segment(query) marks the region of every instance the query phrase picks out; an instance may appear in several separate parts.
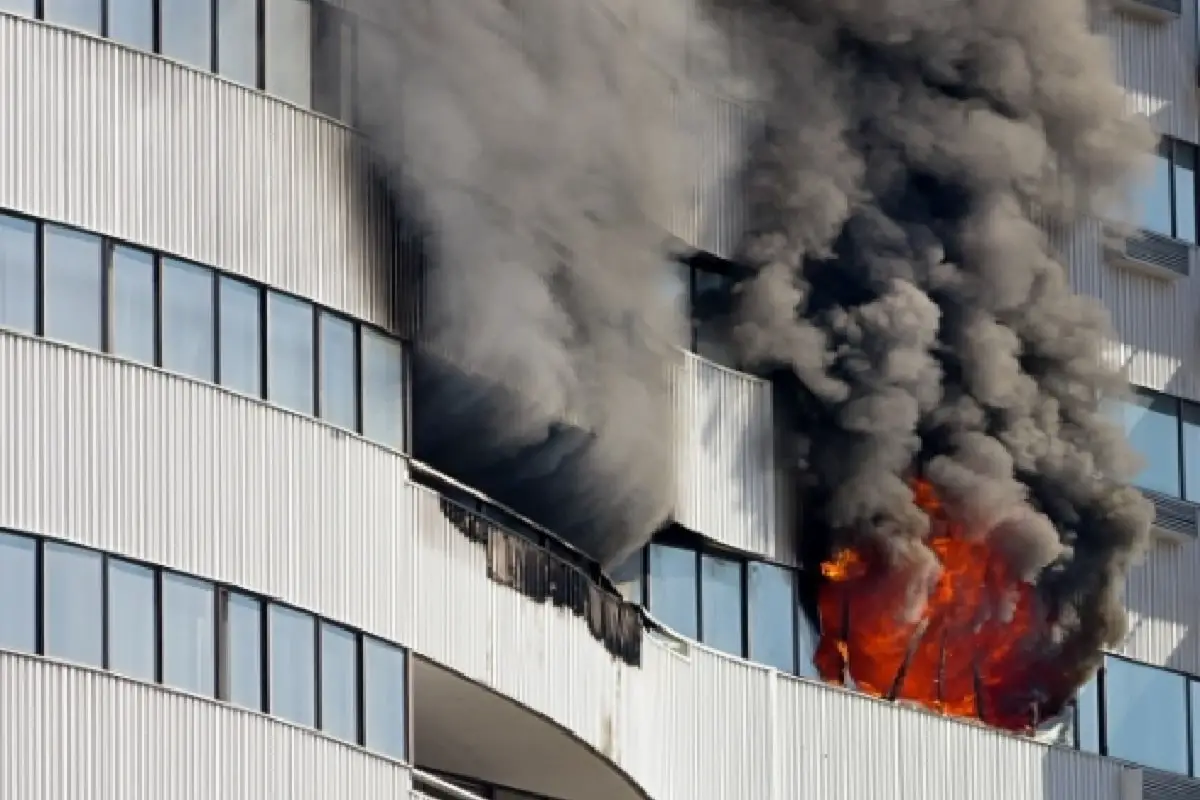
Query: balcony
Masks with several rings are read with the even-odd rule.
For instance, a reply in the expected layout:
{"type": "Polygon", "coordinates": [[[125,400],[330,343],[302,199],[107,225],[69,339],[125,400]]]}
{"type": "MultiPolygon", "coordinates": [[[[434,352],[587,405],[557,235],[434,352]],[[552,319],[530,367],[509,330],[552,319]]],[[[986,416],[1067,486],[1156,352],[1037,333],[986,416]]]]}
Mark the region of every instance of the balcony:
{"type": "Polygon", "coordinates": [[[1115,11],[1132,16],[1159,23],[1168,23],[1180,18],[1182,11],[1182,0],[1114,0],[1113,6],[1115,11]]]}
{"type": "Polygon", "coordinates": [[[1115,266],[1139,272],[1158,279],[1173,280],[1190,275],[1190,261],[1192,246],[1187,242],[1145,230],[1138,230],[1126,237],[1109,230],[1110,239],[1105,244],[1105,254],[1108,261],[1115,266]]]}

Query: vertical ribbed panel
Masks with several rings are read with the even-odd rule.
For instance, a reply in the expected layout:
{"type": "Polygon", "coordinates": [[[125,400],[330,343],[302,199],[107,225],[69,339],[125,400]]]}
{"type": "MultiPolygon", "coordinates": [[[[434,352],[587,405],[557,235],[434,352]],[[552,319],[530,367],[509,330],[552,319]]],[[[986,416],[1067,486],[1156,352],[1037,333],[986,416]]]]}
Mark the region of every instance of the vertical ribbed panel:
{"type": "Polygon", "coordinates": [[[1168,23],[1158,22],[1122,13],[1113,14],[1106,22],[1102,31],[1110,38],[1114,64],[1119,83],[1126,88],[1131,110],[1146,116],[1160,133],[1195,142],[1198,136],[1197,67],[1196,4],[1184,1],[1181,18],[1168,23]]]}
{"type": "Polygon", "coordinates": [[[13,209],[149,246],[227,270],[309,298],[406,335],[416,326],[413,296],[417,266],[414,248],[400,243],[384,192],[354,134],[340,125],[255,92],[157,57],[71,32],[0,14],[0,159],[0,208],[13,209]]]}
{"type": "Polygon", "coordinates": [[[1127,581],[1127,605],[1129,612],[1129,633],[1123,648],[1117,650],[1137,660],[1168,666],[1194,674],[1200,674],[1200,580],[1200,543],[1183,544],[1159,543],[1151,547],[1144,562],[1132,570],[1127,581]]]}
{"type": "Polygon", "coordinates": [[[335,798],[395,798],[407,796],[412,784],[406,767],[306,730],[246,711],[97,672],[0,652],[0,797],[23,800],[258,800],[273,798],[324,800],[335,798]]]}

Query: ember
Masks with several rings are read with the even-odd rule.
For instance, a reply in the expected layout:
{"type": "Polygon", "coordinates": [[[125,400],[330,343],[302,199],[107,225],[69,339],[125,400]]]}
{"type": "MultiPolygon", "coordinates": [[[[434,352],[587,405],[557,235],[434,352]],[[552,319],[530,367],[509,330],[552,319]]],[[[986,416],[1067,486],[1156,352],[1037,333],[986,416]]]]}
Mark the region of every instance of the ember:
{"type": "Polygon", "coordinates": [[[814,661],[823,679],[842,685],[849,677],[862,692],[893,700],[909,700],[950,715],[979,719],[1000,728],[1025,732],[1058,713],[1074,687],[1051,660],[1050,625],[1033,586],[1017,579],[983,536],[970,536],[963,526],[948,518],[931,485],[921,480],[914,485],[915,501],[932,519],[928,544],[943,566],[917,619],[903,619],[903,610],[909,606],[909,585],[871,553],[845,548],[822,565],[822,584],[818,602],[821,636],[814,661]]]}

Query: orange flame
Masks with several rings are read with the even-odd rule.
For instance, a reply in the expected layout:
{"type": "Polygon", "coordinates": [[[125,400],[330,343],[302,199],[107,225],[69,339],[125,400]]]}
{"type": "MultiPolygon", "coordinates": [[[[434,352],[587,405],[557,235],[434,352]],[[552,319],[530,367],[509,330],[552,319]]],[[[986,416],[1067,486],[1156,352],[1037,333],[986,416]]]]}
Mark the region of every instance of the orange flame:
{"type": "Polygon", "coordinates": [[[903,611],[910,607],[909,584],[870,553],[847,547],[821,565],[822,583],[818,600],[821,634],[813,662],[824,680],[841,685],[850,677],[860,690],[876,696],[915,702],[945,714],[979,719],[997,727],[1026,731],[1057,711],[1072,689],[1048,662],[1049,620],[1044,616],[1033,586],[1018,579],[984,538],[968,537],[962,525],[949,519],[931,484],[921,480],[914,484],[914,501],[930,516],[931,528],[927,543],[942,565],[918,619],[903,619],[903,611]]]}

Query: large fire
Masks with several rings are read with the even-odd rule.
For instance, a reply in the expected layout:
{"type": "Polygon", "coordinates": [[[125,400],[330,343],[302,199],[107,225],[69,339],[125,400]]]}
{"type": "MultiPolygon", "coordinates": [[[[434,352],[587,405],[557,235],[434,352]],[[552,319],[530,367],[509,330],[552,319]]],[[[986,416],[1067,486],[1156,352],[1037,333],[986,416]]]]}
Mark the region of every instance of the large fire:
{"type": "Polygon", "coordinates": [[[851,678],[858,689],[876,696],[915,702],[945,714],[978,719],[996,727],[1026,732],[1059,711],[1073,688],[1048,659],[1049,625],[1033,586],[1016,578],[984,537],[970,536],[961,524],[949,519],[931,486],[922,480],[913,485],[916,503],[930,516],[931,526],[928,544],[943,566],[917,619],[905,618],[905,610],[911,608],[908,583],[872,554],[853,549],[842,550],[823,565],[818,605],[821,633],[814,662],[823,679],[841,685],[851,678]]]}

